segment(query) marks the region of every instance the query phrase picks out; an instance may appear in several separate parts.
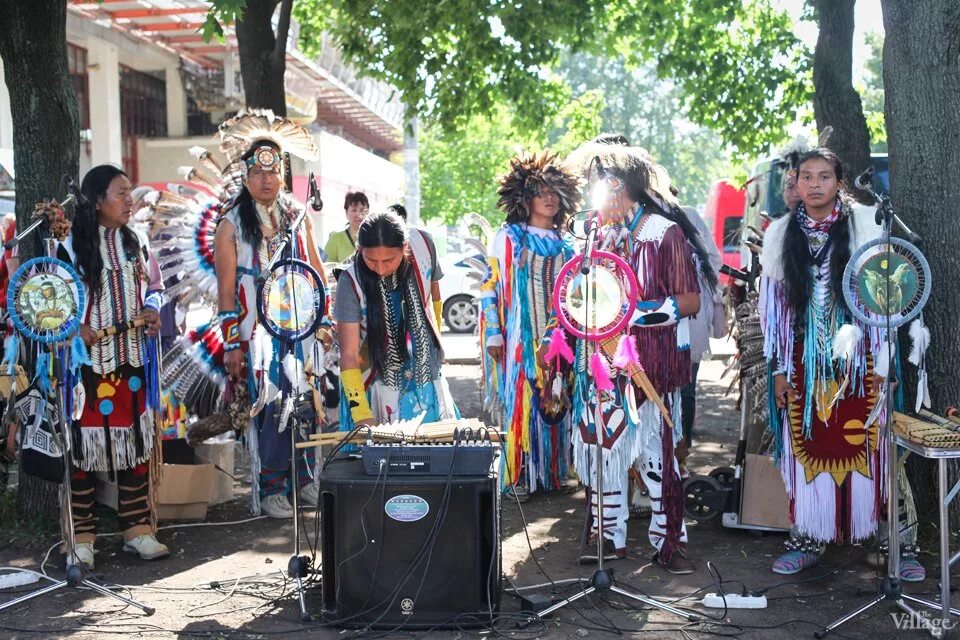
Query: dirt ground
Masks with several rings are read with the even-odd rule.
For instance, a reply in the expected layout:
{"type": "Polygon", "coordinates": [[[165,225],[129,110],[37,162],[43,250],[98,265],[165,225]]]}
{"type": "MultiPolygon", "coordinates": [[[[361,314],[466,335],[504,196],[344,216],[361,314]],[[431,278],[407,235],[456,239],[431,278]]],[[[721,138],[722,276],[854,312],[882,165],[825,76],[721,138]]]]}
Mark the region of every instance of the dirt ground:
{"type": "MultiPolygon", "coordinates": [[[[161,531],[160,536],[175,552],[169,558],[148,564],[122,553],[119,537],[100,537],[96,573],[107,582],[125,585],[125,592],[157,609],[152,617],[92,592],[65,589],[0,612],[0,637],[97,639],[117,636],[146,637],[267,639],[279,635],[293,639],[356,638],[357,632],[300,623],[295,597],[280,577],[292,549],[292,524],[262,519],[240,524],[175,528],[161,531]]],[[[652,597],[681,600],[697,616],[722,618],[722,624],[685,622],[670,614],[646,608],[616,594],[585,598],[520,632],[515,625],[519,599],[505,592],[502,598],[503,618],[496,624],[496,635],[517,638],[596,638],[614,634],[643,638],[703,638],[717,635],[764,639],[810,638],[815,630],[870,599],[875,592],[877,571],[867,548],[830,548],[822,566],[803,572],[801,584],[786,584],[769,567],[782,548],[783,534],[758,535],[724,528],[718,518],[704,524],[688,521],[690,557],[698,564],[694,574],[677,578],[651,565],[645,520],[630,520],[629,558],[610,563],[620,586],[652,597]],[[721,576],[727,593],[768,589],[769,606],[762,610],[738,610],[706,609],[696,600],[718,589],[706,566],[708,561],[721,576]]],[[[572,494],[535,496],[522,507],[529,547],[517,503],[503,501],[503,585],[528,586],[591,575],[591,568],[576,565],[583,522],[583,491],[572,494]]],[[[733,463],[737,434],[737,414],[732,396],[725,395],[730,379],[720,379],[724,363],[715,360],[702,365],[698,424],[691,466],[695,474],[733,463]]],[[[867,638],[918,637],[919,631],[897,631],[890,607],[879,606],[842,628],[835,638],[867,638]]],[[[455,365],[447,369],[455,397],[466,417],[481,415],[477,366],[455,365]]],[[[23,548],[0,549],[0,566],[37,567],[54,538],[23,548]]],[[[233,502],[210,508],[209,523],[248,519],[249,485],[238,483],[238,496],[233,502]]],[[[491,630],[453,630],[425,632],[398,631],[376,637],[410,637],[454,640],[492,636],[491,630]]],[[[937,589],[936,550],[928,547],[922,558],[931,576],[923,583],[907,586],[907,593],[932,596],[937,589]]],[[[63,576],[63,559],[56,551],[46,566],[51,577],[63,576]]],[[[307,594],[308,609],[319,614],[319,587],[313,584],[307,594]]],[[[30,591],[23,587],[0,592],[0,603],[13,599],[12,591],[30,591]]],[[[523,591],[551,596],[551,586],[523,591]]],[[[312,534],[315,520],[308,516],[307,527],[312,534]]]]}

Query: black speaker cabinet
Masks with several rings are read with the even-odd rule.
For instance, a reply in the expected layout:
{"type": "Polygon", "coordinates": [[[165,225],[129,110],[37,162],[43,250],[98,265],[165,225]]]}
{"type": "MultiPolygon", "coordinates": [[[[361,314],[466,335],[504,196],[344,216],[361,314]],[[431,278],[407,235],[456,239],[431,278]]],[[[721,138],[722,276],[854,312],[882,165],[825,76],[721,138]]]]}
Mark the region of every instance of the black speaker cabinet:
{"type": "MultiPolygon", "coordinates": [[[[423,628],[455,625],[454,618],[468,613],[475,620],[499,611],[501,580],[499,477],[495,476],[452,477],[449,482],[449,497],[443,505],[449,479],[445,476],[388,475],[384,477],[365,475],[361,460],[333,460],[319,477],[321,507],[322,591],[324,618],[338,625],[369,628],[423,628]]],[[[458,626],[469,626],[470,621],[460,620],[458,626]]]]}

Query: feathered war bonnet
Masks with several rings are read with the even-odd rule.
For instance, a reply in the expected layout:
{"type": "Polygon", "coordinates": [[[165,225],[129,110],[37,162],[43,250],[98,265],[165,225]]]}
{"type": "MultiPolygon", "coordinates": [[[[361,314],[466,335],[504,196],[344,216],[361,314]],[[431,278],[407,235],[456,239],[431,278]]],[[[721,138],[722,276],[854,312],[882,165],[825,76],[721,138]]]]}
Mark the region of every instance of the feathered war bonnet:
{"type": "Polygon", "coordinates": [[[553,189],[558,196],[559,204],[556,218],[561,223],[569,215],[578,209],[581,201],[580,181],[576,174],[568,169],[557,160],[556,154],[545,151],[538,154],[525,152],[510,160],[510,170],[499,177],[498,200],[497,205],[507,216],[507,221],[526,221],[529,217],[529,204],[533,197],[540,195],[543,187],[553,189]]]}
{"type": "Polygon", "coordinates": [[[239,162],[244,170],[253,166],[271,168],[282,162],[282,154],[290,154],[307,161],[313,161],[319,159],[319,150],[309,132],[302,126],[267,109],[243,109],[234,116],[221,124],[219,128],[220,150],[227,158],[229,166],[239,162]],[[280,149],[278,154],[273,150],[271,143],[280,149]]]}
{"type": "Polygon", "coordinates": [[[679,203],[670,190],[671,181],[666,169],[655,162],[652,156],[645,149],[620,143],[607,143],[594,141],[583,144],[570,154],[564,164],[570,171],[582,175],[590,184],[601,177],[601,171],[618,179],[634,201],[640,201],[642,193],[655,196],[671,207],[679,203]]]}

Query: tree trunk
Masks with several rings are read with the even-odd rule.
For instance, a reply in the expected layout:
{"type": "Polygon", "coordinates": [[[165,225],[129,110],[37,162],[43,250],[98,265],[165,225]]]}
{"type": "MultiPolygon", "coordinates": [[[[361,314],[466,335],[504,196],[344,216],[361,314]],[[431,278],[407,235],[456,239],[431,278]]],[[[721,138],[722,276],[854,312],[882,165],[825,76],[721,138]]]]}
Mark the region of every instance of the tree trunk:
{"type": "Polygon", "coordinates": [[[271,109],[276,115],[287,116],[284,79],[286,46],[293,0],[247,0],[243,16],[235,23],[246,106],[271,109]],[[277,32],[273,31],[272,18],[278,3],[280,8],[277,32]]]}
{"type": "MultiPolygon", "coordinates": [[[[960,361],[960,343],[956,336],[960,275],[956,239],[960,233],[960,225],[955,210],[960,198],[960,111],[956,103],[960,92],[960,4],[953,0],[882,0],[885,31],[883,74],[886,94],[885,109],[890,159],[891,192],[894,208],[907,224],[922,237],[921,247],[931,266],[933,293],[923,314],[931,332],[931,347],[926,357],[930,391],[935,411],[942,411],[946,405],[960,405],[960,376],[956,367],[960,361]]],[[[910,466],[910,476],[920,510],[931,509],[936,504],[936,482],[932,463],[925,463],[913,456],[910,466]]],[[[954,528],[960,524],[960,515],[955,509],[951,518],[954,528]]],[[[957,482],[957,465],[951,465],[950,482],[957,482]]],[[[915,387],[908,383],[905,389],[911,396],[915,387]]]]}
{"type": "MultiPolygon", "coordinates": [[[[0,14],[4,17],[0,33],[0,55],[4,63],[4,79],[9,90],[13,130],[14,163],[16,178],[16,203],[17,227],[24,230],[30,223],[35,203],[45,198],[57,197],[62,200],[61,177],[66,174],[77,178],[79,154],[79,119],[76,99],[68,73],[66,32],[66,1],[46,0],[27,3],[17,0],[0,0],[0,14]]],[[[19,515],[52,514],[57,512],[57,486],[20,473],[16,505],[19,515]]],[[[40,253],[40,234],[36,233],[19,247],[22,260],[40,253]]]]}
{"type": "MultiPolygon", "coordinates": [[[[62,0],[45,0],[27,3],[16,0],[0,0],[0,14],[3,18],[0,34],[0,55],[4,63],[4,79],[9,90],[13,132],[14,164],[16,176],[16,205],[18,230],[28,226],[36,203],[45,198],[56,197],[62,200],[61,179],[65,173],[77,179],[79,155],[79,119],[76,100],[68,70],[65,28],[66,20],[66,2],[62,0]]],[[[31,240],[19,245],[22,258],[35,255],[40,251],[39,234],[35,234],[31,240]]]]}
{"type": "Polygon", "coordinates": [[[852,51],[854,27],[854,7],[856,0],[811,0],[818,17],[819,33],[814,55],[813,67],[814,89],[814,111],[818,129],[822,132],[828,125],[835,129],[826,145],[835,152],[843,163],[847,185],[855,194],[858,199],[864,198],[865,194],[859,193],[853,185],[853,179],[870,165],[870,137],[860,97],[852,83],[852,51]]]}

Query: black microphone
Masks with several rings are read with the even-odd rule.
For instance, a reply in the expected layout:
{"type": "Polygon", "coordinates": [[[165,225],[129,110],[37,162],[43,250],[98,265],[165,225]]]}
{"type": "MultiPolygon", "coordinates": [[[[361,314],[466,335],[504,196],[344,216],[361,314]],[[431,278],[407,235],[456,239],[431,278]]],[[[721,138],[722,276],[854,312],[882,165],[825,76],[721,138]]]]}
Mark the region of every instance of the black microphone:
{"type": "Polygon", "coordinates": [[[317,185],[314,173],[310,172],[308,181],[309,187],[309,198],[311,207],[317,212],[321,211],[323,207],[323,202],[321,198],[319,189],[317,185]]]}
{"type": "Polygon", "coordinates": [[[589,274],[591,267],[591,262],[595,248],[596,238],[600,227],[598,218],[599,214],[598,212],[595,217],[588,219],[585,225],[587,236],[584,248],[583,258],[581,262],[581,266],[580,270],[582,275],[589,274]]]}
{"type": "Polygon", "coordinates": [[[855,178],[854,183],[857,189],[864,191],[872,190],[872,181],[874,174],[874,167],[871,165],[859,175],[855,178]]]}
{"type": "Polygon", "coordinates": [[[66,188],[68,193],[74,196],[75,201],[78,206],[87,206],[88,201],[82,193],[70,175],[65,175],[64,178],[66,182],[66,188]]]}

